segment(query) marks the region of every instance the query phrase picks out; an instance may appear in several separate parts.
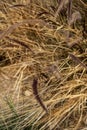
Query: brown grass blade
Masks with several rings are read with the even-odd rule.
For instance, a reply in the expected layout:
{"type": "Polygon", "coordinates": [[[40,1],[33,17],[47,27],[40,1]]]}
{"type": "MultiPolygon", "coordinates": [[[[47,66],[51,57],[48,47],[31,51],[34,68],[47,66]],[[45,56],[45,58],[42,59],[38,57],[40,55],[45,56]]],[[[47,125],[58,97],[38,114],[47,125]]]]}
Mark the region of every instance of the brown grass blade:
{"type": "Polygon", "coordinates": [[[55,14],[55,18],[56,20],[57,16],[63,8],[65,4],[66,5],[67,4],[67,0],[59,0],[58,4],[59,2],[59,4],[58,8],[55,14]]]}
{"type": "Polygon", "coordinates": [[[37,87],[38,81],[36,78],[34,78],[32,86],[33,90],[33,94],[34,94],[36,99],[41,106],[46,112],[47,114],[48,111],[44,104],[43,103],[38,93],[37,87]]]}
{"type": "Polygon", "coordinates": [[[69,54],[69,55],[72,59],[74,61],[78,64],[79,64],[86,69],[87,69],[87,66],[80,61],[79,58],[74,55],[70,53],[69,54]]]}
{"type": "Polygon", "coordinates": [[[69,0],[68,5],[67,14],[68,24],[70,20],[71,20],[72,14],[72,0],[69,0]]]}
{"type": "Polygon", "coordinates": [[[7,38],[12,41],[13,41],[22,46],[26,48],[30,51],[32,52],[33,55],[34,53],[34,51],[28,46],[30,45],[28,45],[24,42],[20,40],[8,37],[7,38]]]}

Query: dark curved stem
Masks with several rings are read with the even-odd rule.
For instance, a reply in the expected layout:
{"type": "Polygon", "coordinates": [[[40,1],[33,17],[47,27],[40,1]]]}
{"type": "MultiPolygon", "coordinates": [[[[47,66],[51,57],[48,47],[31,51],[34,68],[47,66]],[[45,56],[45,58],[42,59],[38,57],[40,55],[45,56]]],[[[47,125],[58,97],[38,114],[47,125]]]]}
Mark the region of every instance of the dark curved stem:
{"type": "Polygon", "coordinates": [[[72,0],[69,0],[68,5],[67,14],[68,24],[70,20],[71,20],[72,14],[72,0]]]}
{"type": "Polygon", "coordinates": [[[34,78],[32,86],[33,90],[33,94],[34,94],[36,99],[41,106],[46,112],[47,114],[48,111],[44,104],[43,103],[38,93],[37,84],[38,86],[38,79],[36,78],[34,78]]]}

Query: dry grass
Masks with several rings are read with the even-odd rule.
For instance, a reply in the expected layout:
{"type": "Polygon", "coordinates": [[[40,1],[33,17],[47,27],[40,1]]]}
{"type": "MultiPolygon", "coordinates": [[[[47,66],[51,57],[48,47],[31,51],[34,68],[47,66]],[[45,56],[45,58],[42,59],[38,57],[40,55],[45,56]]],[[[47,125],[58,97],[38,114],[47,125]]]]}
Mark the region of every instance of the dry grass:
{"type": "Polygon", "coordinates": [[[13,1],[9,0],[2,0],[0,3],[0,130],[38,130],[83,130],[87,125],[87,37],[87,4],[86,0],[73,0],[71,4],[68,4],[68,0],[64,3],[64,1],[50,0],[48,1],[44,0],[20,0],[22,1],[16,0],[13,1]],[[38,81],[34,83],[35,77],[38,81]]]}

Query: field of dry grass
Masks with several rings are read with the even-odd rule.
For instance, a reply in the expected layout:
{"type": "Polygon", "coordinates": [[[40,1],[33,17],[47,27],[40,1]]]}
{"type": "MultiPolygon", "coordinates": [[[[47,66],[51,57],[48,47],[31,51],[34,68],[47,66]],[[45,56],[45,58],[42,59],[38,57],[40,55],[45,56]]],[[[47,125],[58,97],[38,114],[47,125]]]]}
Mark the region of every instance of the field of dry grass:
{"type": "Polygon", "coordinates": [[[0,130],[87,130],[87,0],[36,0],[2,0],[0,3],[0,130]]]}

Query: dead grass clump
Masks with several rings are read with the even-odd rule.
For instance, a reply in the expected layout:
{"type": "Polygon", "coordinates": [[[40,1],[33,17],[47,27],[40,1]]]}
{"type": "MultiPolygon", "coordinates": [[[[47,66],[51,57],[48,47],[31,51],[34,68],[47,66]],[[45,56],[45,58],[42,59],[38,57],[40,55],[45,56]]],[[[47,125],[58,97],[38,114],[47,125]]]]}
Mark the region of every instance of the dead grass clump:
{"type": "Polygon", "coordinates": [[[84,0],[67,0],[66,2],[62,0],[48,0],[50,1],[36,0],[38,1],[33,0],[27,1],[23,0],[19,1],[3,0],[0,5],[0,93],[0,130],[23,130],[30,129],[37,130],[35,129],[46,130],[81,130],[87,127],[87,64],[87,23],[86,25],[87,5],[84,0]]]}

